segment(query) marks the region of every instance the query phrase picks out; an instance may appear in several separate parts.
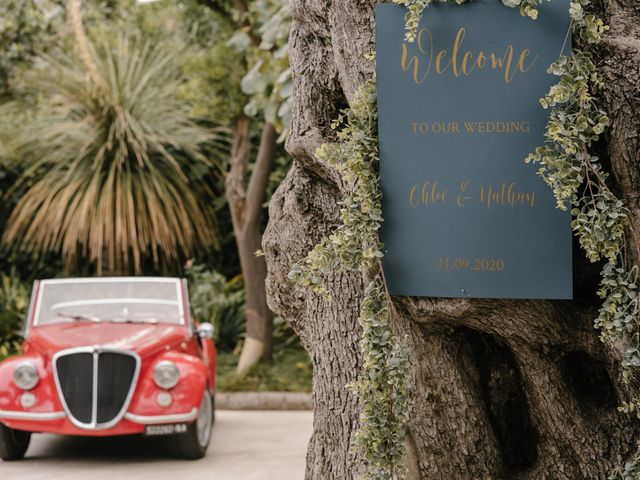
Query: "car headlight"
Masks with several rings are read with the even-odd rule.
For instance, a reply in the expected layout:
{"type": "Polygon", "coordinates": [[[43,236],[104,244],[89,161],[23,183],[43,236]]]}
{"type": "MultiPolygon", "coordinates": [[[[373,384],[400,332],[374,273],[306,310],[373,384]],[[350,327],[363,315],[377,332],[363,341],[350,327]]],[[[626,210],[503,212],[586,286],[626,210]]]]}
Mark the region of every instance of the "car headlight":
{"type": "Polygon", "coordinates": [[[38,372],[36,366],[32,362],[26,361],[21,363],[14,369],[13,378],[15,385],[19,388],[25,390],[31,390],[38,384],[39,380],[38,372]]]}
{"type": "Polygon", "coordinates": [[[164,389],[169,389],[173,387],[178,383],[180,375],[177,367],[172,361],[161,361],[154,367],[154,380],[157,386],[164,389]]]}

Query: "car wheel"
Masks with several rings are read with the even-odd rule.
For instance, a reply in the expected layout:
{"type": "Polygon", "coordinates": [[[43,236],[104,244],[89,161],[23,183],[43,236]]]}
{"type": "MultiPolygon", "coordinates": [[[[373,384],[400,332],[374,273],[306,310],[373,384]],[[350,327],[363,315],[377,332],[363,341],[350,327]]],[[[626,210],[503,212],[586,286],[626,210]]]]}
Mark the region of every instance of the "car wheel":
{"type": "Polygon", "coordinates": [[[0,458],[5,461],[10,461],[19,460],[23,458],[29,446],[31,437],[31,433],[9,428],[2,424],[0,424],[0,458]]]}
{"type": "Polygon", "coordinates": [[[214,393],[212,397],[212,425],[215,425],[216,417],[216,406],[215,408],[216,400],[216,393],[214,389],[214,393]]]}
{"type": "Polygon", "coordinates": [[[186,432],[178,436],[178,446],[184,457],[188,459],[200,459],[204,457],[211,440],[214,417],[214,402],[212,396],[206,389],[200,406],[198,418],[193,423],[189,425],[186,432]]]}

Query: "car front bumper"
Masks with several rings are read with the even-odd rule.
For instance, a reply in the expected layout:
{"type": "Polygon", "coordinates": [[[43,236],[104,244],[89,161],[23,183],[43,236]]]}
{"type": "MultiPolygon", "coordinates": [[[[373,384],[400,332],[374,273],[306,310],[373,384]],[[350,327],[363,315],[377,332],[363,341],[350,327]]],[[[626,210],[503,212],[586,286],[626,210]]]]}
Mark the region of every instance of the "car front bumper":
{"type": "Polygon", "coordinates": [[[98,436],[110,436],[143,433],[145,426],[184,423],[191,423],[198,417],[199,409],[194,407],[189,412],[163,415],[143,415],[127,412],[119,423],[108,429],[80,429],[70,421],[65,412],[33,412],[0,410],[0,422],[11,428],[27,431],[71,435],[98,436]]]}

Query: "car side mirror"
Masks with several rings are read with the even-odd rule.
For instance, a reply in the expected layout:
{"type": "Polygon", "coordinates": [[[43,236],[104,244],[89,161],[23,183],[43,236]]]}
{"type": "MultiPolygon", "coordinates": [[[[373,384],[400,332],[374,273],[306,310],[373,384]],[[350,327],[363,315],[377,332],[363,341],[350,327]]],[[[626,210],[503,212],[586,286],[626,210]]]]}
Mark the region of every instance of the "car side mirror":
{"type": "Polygon", "coordinates": [[[198,325],[197,329],[197,333],[200,338],[207,339],[213,339],[215,334],[215,328],[212,324],[208,323],[202,323],[198,325]]]}

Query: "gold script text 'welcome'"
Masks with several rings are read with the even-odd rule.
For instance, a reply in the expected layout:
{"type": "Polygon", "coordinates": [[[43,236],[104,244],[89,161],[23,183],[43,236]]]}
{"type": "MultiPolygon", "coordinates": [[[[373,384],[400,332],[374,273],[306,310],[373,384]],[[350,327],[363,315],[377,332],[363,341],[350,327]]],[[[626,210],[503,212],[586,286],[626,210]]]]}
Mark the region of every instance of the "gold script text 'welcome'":
{"type": "Polygon", "coordinates": [[[450,52],[446,49],[436,51],[431,32],[428,28],[421,29],[418,33],[415,45],[419,53],[410,57],[409,46],[405,41],[402,46],[401,66],[403,71],[412,70],[413,81],[417,84],[422,84],[433,69],[437,75],[450,71],[455,77],[467,76],[475,71],[487,68],[503,71],[503,78],[506,83],[511,83],[517,73],[526,73],[532,68],[538,58],[538,54],[533,55],[531,50],[526,48],[517,53],[512,43],[507,45],[502,55],[492,52],[482,52],[463,51],[463,44],[467,29],[461,26],[458,30],[450,52]]]}

